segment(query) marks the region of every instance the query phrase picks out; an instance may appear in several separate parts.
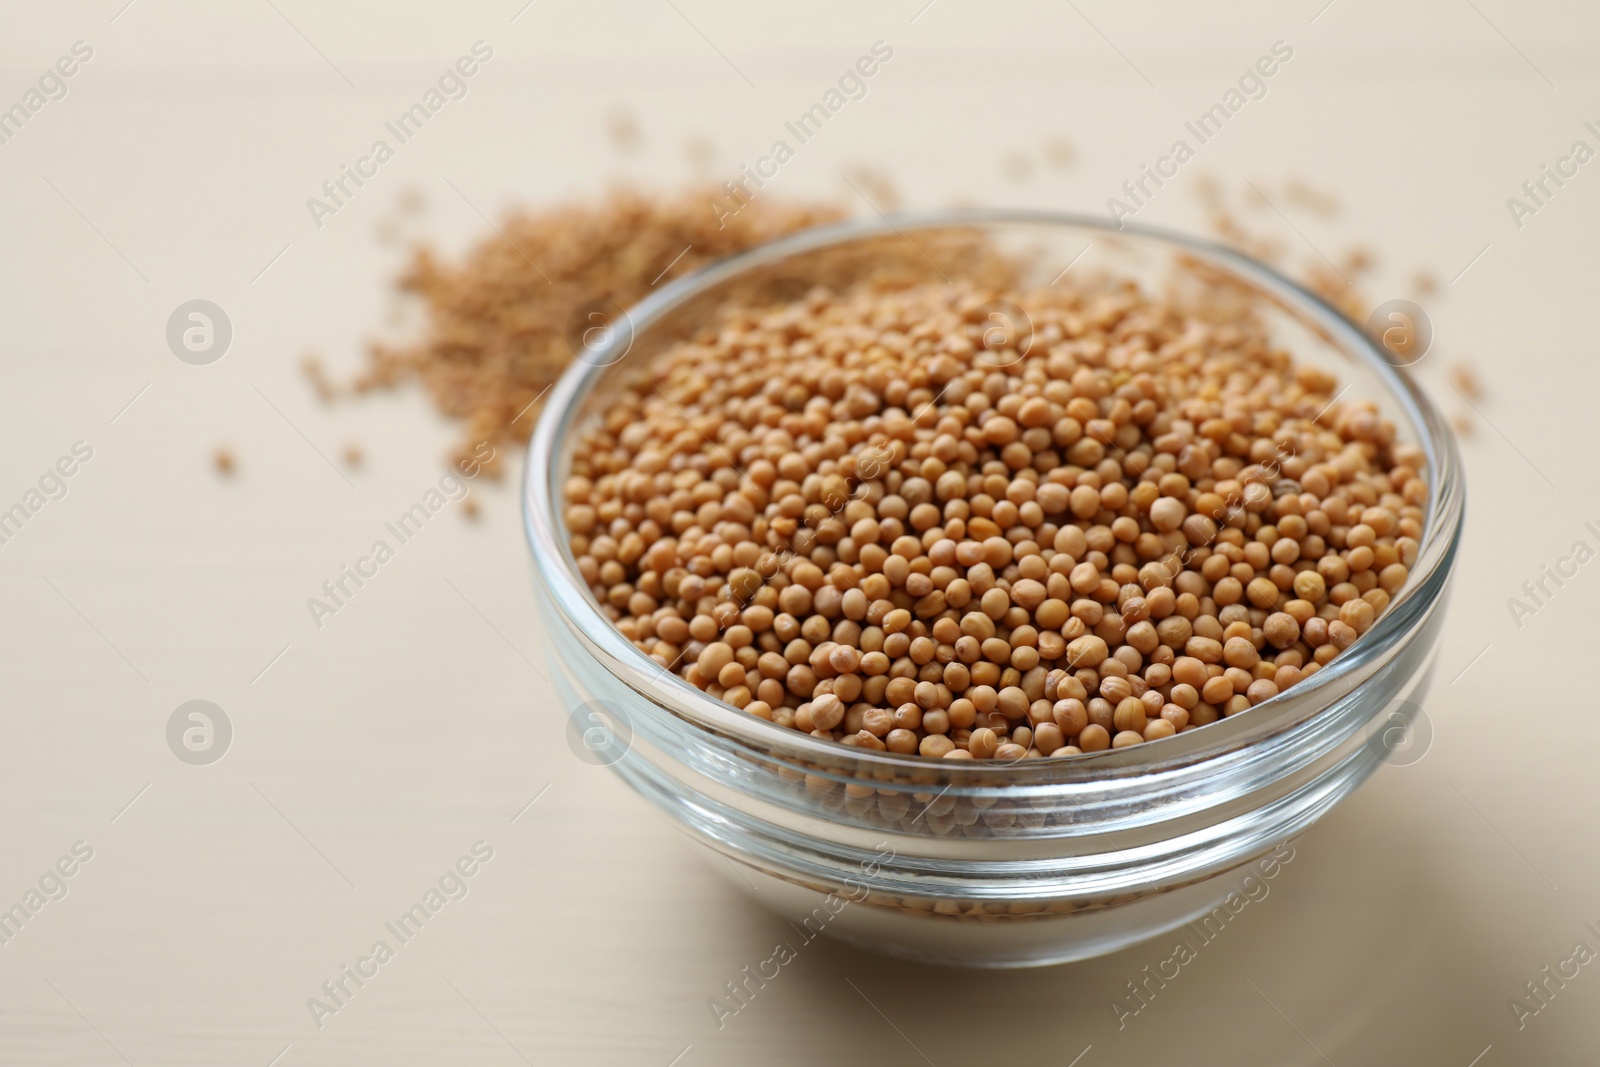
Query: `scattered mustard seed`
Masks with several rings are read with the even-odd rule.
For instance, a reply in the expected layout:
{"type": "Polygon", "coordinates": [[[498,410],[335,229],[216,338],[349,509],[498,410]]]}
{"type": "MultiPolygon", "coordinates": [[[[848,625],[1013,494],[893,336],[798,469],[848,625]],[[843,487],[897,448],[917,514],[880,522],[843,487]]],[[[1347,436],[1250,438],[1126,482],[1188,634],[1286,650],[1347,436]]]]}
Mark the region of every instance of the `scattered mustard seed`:
{"type": "Polygon", "coordinates": [[[337,389],[328,377],[320,356],[314,353],[307,353],[302,357],[301,366],[302,372],[310,383],[319,400],[325,403],[331,402],[337,395],[337,389]]]}
{"type": "Polygon", "coordinates": [[[631,110],[618,106],[608,112],[605,119],[605,124],[608,135],[614,147],[623,153],[632,154],[639,150],[643,142],[642,133],[637,119],[631,110]]]}
{"type": "Polygon", "coordinates": [[[1483,391],[1481,383],[1475,371],[1470,365],[1463,362],[1457,362],[1450,367],[1450,379],[1454,385],[1469,401],[1476,401],[1482,399],[1483,391]]]}
{"type": "Polygon", "coordinates": [[[1076,151],[1072,143],[1063,136],[1057,135],[1046,140],[1043,151],[1044,157],[1050,166],[1059,170],[1069,169],[1074,163],[1076,159],[1076,151]]]}
{"type": "Polygon", "coordinates": [[[1002,170],[1006,178],[1013,183],[1024,184],[1031,180],[1033,173],[1033,163],[1027,154],[1019,150],[1015,150],[1006,154],[1003,160],[1002,170]]]}
{"type": "MultiPolygon", "coordinates": [[[[669,266],[675,278],[721,257],[803,228],[842,216],[833,206],[757,197],[723,219],[708,206],[726,193],[709,188],[660,197],[620,189],[596,201],[512,214],[458,264],[443,263],[428,247],[418,247],[399,287],[422,298],[427,322],[420,337],[404,344],[372,344],[369,371],[354,383],[356,393],[421,380],[442,412],[465,424],[453,461],[468,460],[477,444],[525,441],[537,416],[537,403],[576,354],[570,338],[573,319],[603,305],[621,311],[645,295],[669,266]]],[[[334,395],[325,378],[308,363],[306,371],[321,398],[334,395]]],[[[498,458],[484,467],[492,477],[500,471],[498,458]]]]}
{"type": "Polygon", "coordinates": [[[879,211],[897,211],[902,205],[902,197],[897,186],[886,172],[874,166],[858,164],[846,168],[844,174],[847,180],[860,190],[879,211]]]}
{"type": "Polygon", "coordinates": [[[1331,218],[1339,213],[1340,207],[1338,199],[1330,193],[1316,189],[1301,179],[1290,179],[1285,186],[1285,194],[1292,203],[1311,211],[1324,218],[1331,218]]]}
{"type": "Polygon", "coordinates": [[[690,137],[684,144],[685,156],[695,174],[701,177],[708,175],[716,156],[714,143],[707,136],[697,134],[690,137]]]}

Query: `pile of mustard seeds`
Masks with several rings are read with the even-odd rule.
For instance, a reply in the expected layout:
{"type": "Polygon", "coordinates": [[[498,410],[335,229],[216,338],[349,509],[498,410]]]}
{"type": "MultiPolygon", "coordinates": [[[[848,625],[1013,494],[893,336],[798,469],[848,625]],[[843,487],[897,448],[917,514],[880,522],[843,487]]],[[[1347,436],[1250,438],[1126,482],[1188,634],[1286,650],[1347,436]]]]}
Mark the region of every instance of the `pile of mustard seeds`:
{"type": "Polygon", "coordinates": [[[1343,401],[1333,376],[1292,362],[1241,304],[1148,295],[1115,281],[1023,294],[957,282],[814,291],[792,304],[737,310],[638,369],[575,448],[564,514],[579,573],[622,634],[663,667],[747,714],[849,746],[950,759],[1010,760],[1088,753],[1160,740],[1245,710],[1311,677],[1365,633],[1406,581],[1422,535],[1423,459],[1367,401],[1343,401]],[[998,298],[1019,305],[1032,327],[997,331],[989,314],[998,298]]]}
{"type": "MultiPolygon", "coordinates": [[[[619,189],[594,200],[512,215],[456,265],[444,263],[426,246],[416,250],[399,288],[422,299],[427,320],[421,340],[399,345],[373,344],[369,370],[353,387],[359,392],[421,380],[442,412],[466,423],[455,460],[471,457],[480,443],[503,444],[526,441],[538,413],[537,403],[577,354],[589,313],[610,316],[632,305],[656,287],[723,256],[841,216],[837,207],[761,196],[721,219],[707,205],[722,192],[693,190],[663,197],[619,189]]],[[[330,397],[334,390],[314,363],[306,368],[319,395],[330,397]]],[[[487,470],[498,474],[498,457],[487,470]]]]}

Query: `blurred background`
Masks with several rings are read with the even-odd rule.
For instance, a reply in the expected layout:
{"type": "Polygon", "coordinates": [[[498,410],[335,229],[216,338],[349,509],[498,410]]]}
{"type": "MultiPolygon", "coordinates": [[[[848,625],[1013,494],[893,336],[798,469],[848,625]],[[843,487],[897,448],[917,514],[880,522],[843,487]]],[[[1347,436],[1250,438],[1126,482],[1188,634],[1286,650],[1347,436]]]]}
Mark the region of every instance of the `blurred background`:
{"type": "Polygon", "coordinates": [[[1600,220],[1600,12],[1587,5],[1496,0],[987,4],[951,0],[754,5],[711,0],[417,4],[110,0],[5,7],[0,35],[0,508],[26,512],[0,533],[0,909],[22,902],[31,917],[0,927],[0,1061],[19,1064],[632,1064],[987,1063],[1016,1055],[1047,1063],[1497,1064],[1589,1062],[1600,975],[1576,958],[1600,953],[1596,704],[1586,685],[1600,572],[1583,565],[1529,613],[1510,602],[1581,541],[1600,550],[1600,478],[1592,464],[1594,240],[1600,220]],[[1449,627],[1416,747],[1305,835],[1270,891],[1131,1019],[1110,1006],[1168,953],[1153,945],[1048,971],[984,973],[909,966],[817,942],[721,1027],[706,1003],[787,935],[607,772],[575,759],[543,667],[518,509],[519,453],[437,516],[331,617],[315,619],[306,603],[441,479],[461,430],[416,387],[325,401],[302,365],[309,354],[339,383],[363,373],[371,340],[418,338],[424,325],[394,288],[419,243],[451,261],[495,234],[507,211],[594,199],[623,183],[655,195],[735,179],[880,41],[893,55],[762,192],[853,212],[971,204],[1101,213],[1181,138],[1197,150],[1137,211],[1138,220],[1269,249],[1297,277],[1357,274],[1366,305],[1404,297],[1427,310],[1435,347],[1413,370],[1463,434],[1470,513],[1449,627]],[[441,875],[470,866],[458,896],[328,1015],[310,1008],[441,875]],[[1293,53],[1204,145],[1186,129],[1276,46],[1293,53]],[[462,91],[403,143],[384,131],[465,55],[480,59],[462,91]],[[334,203],[324,189],[383,137],[396,151],[334,203]],[[194,700],[213,734],[184,744],[194,700]],[[180,343],[196,307],[213,334],[180,343]]]}

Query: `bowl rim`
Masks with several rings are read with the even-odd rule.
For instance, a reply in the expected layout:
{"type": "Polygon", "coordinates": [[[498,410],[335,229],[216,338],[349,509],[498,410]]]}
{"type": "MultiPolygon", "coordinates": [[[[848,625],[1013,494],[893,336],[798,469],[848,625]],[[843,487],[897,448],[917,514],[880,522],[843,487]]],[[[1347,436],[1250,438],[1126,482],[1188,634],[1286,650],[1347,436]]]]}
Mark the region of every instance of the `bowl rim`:
{"type": "Polygon", "coordinates": [[[1389,392],[1384,398],[1400,407],[1428,462],[1428,507],[1416,563],[1404,588],[1370,629],[1329,665],[1287,692],[1210,725],[1150,744],[1067,757],[1026,760],[1030,781],[1091,782],[1147,773],[1172,765],[1191,765],[1240,747],[1265,727],[1273,734],[1297,731],[1349,691],[1340,684],[1398,638],[1405,638],[1441,601],[1461,537],[1466,492],[1456,440],[1439,412],[1412,379],[1384,357],[1370,336],[1326,300],[1267,264],[1219,243],[1161,227],[1045,209],[974,208],[877,214],[808,228],[715,260],[675,280],[623,311],[629,330],[610,330],[588,359],[575,359],[550,390],[526,450],[522,500],[525,530],[536,568],[556,609],[612,673],[657,711],[768,758],[787,758],[809,767],[851,768],[848,777],[935,772],[967,785],[996,786],[1015,773],[1013,761],[952,761],[841,745],[758,719],[716,699],[655,662],[622,636],[578,578],[561,508],[556,505],[555,468],[584,400],[612,365],[622,359],[643,332],[690,299],[746,271],[801,254],[864,239],[897,236],[919,231],[1006,226],[1039,226],[1086,231],[1103,238],[1133,237],[1196,256],[1242,279],[1335,347],[1363,363],[1389,392]],[[1310,709],[1272,729],[1271,719],[1291,701],[1310,709]]]}

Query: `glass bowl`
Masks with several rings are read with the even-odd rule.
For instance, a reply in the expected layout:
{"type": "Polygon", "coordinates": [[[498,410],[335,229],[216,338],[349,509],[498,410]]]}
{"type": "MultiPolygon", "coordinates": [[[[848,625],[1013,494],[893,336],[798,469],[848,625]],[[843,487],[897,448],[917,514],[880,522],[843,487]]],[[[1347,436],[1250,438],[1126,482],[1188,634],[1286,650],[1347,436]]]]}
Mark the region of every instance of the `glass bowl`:
{"type": "Polygon", "coordinates": [[[529,445],[524,507],[553,682],[569,713],[568,741],[580,758],[610,767],[693,838],[722,857],[712,867],[784,917],[807,939],[823,934],[897,956],[965,966],[1038,966],[1109,953],[1187,922],[1222,923],[1293,853],[1288,843],[1403,747],[1431,673],[1464,512],[1464,486],[1454,442],[1438,412],[1367,336],[1328,304],[1270,268],[1222,247],[1173,233],[1064,214],[1020,211],[956,211],[854,221],[805,231],[723,260],[661,288],[601,330],[553,389],[529,445]],[[1320,672],[1253,708],[1165,740],[1089,755],[1011,763],[939,760],[847,747],[761,720],[714,699],[648,658],[614,628],[577,574],[559,500],[578,438],[616,386],[669,344],[704,328],[721,303],[737,293],[798,297],[818,281],[846,277],[869,261],[934,279],[987,270],[992,250],[1003,250],[1028,287],[1072,271],[1107,271],[1155,290],[1175,273],[1204,278],[1253,303],[1279,343],[1301,360],[1336,372],[1355,398],[1371,399],[1427,457],[1429,490],[1423,538],[1409,579],[1371,629],[1320,672]]]}

